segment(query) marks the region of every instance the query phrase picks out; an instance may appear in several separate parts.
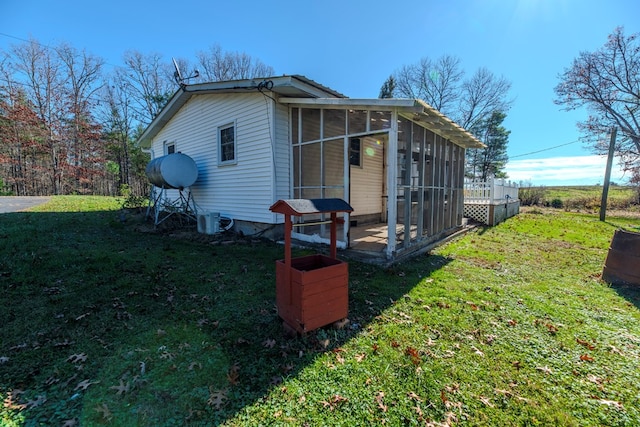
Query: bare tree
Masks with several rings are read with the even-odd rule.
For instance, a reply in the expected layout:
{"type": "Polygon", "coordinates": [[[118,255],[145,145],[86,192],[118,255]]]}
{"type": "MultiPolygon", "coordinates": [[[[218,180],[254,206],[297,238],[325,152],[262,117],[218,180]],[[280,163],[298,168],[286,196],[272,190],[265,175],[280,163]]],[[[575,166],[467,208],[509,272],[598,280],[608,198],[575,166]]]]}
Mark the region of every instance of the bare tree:
{"type": "Polygon", "coordinates": [[[124,68],[118,72],[126,74],[127,88],[132,100],[131,106],[134,110],[140,123],[147,126],[166,104],[176,89],[176,84],[172,77],[173,73],[171,64],[164,63],[160,54],[152,54],[144,55],[137,51],[130,51],[124,54],[124,68]]]}
{"type": "Polygon", "coordinates": [[[33,40],[29,42],[13,47],[11,52],[14,74],[18,75],[27,95],[31,101],[38,116],[46,128],[48,133],[43,145],[47,148],[50,158],[50,169],[48,174],[51,184],[51,193],[56,194],[61,194],[63,176],[66,171],[66,152],[60,138],[63,124],[64,112],[64,105],[62,101],[64,90],[64,78],[62,74],[62,67],[59,59],[52,50],[33,40]]]}
{"type": "MultiPolygon", "coordinates": [[[[403,66],[394,76],[396,85],[395,93],[404,97],[422,99],[469,131],[482,138],[488,135],[487,130],[488,123],[492,123],[494,115],[500,113],[504,118],[513,101],[507,98],[512,84],[503,77],[498,77],[485,68],[480,68],[467,80],[459,59],[450,55],[445,55],[434,61],[428,58],[423,58],[416,64],[403,66]]],[[[474,169],[474,163],[479,162],[487,156],[494,157],[488,151],[476,150],[469,153],[467,169],[474,169]]],[[[496,162],[498,168],[494,172],[500,174],[505,162],[496,162]]],[[[489,141],[485,141],[489,146],[489,141]]]]}
{"type": "MultiPolygon", "coordinates": [[[[555,88],[556,104],[564,106],[565,111],[585,107],[590,114],[586,121],[577,123],[579,128],[588,138],[605,134],[613,127],[618,127],[618,136],[615,153],[623,159],[623,167],[632,173],[632,181],[640,182],[640,52],[639,33],[625,37],[622,27],[618,27],[612,33],[603,47],[594,52],[582,52],[574,60],[572,66],[566,69],[559,77],[560,81],[555,88]]],[[[602,140],[590,143],[595,152],[603,154],[607,151],[607,142],[602,140]]]]}
{"type": "Polygon", "coordinates": [[[415,64],[403,66],[395,75],[397,93],[404,97],[421,99],[443,113],[452,117],[460,97],[460,86],[464,73],[460,67],[460,60],[454,56],[444,55],[435,61],[425,57],[415,64]]]}
{"type": "Polygon", "coordinates": [[[251,58],[248,54],[237,52],[224,52],[218,43],[210,47],[208,51],[201,51],[197,53],[198,64],[200,68],[200,80],[209,82],[244,79],[273,76],[274,72],[273,68],[264,64],[260,60],[251,58]]]}
{"type": "Polygon", "coordinates": [[[67,144],[67,160],[70,164],[71,177],[75,182],[68,184],[75,192],[84,187],[85,191],[94,192],[89,185],[102,169],[94,166],[104,162],[104,148],[101,142],[100,128],[93,118],[93,107],[97,102],[95,96],[101,87],[101,74],[104,61],[84,51],[80,52],[68,45],[64,44],[55,49],[64,67],[64,72],[67,77],[65,83],[65,102],[67,110],[67,115],[64,138],[67,144]]]}
{"type": "Polygon", "coordinates": [[[478,69],[471,78],[463,81],[460,88],[459,111],[456,115],[458,123],[463,127],[468,129],[472,129],[478,124],[492,116],[496,112],[504,112],[508,111],[513,101],[506,98],[511,87],[511,83],[503,77],[497,77],[487,69],[483,67],[478,69]]]}

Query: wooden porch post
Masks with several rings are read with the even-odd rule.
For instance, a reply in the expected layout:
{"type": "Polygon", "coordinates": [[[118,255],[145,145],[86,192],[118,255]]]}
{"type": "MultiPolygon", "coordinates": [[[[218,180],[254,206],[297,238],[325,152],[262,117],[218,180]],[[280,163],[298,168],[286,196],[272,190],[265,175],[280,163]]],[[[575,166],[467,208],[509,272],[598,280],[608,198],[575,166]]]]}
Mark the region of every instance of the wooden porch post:
{"type": "Polygon", "coordinates": [[[333,259],[337,259],[337,246],[336,242],[337,238],[337,212],[331,212],[331,223],[330,228],[331,226],[330,233],[331,233],[330,238],[330,257],[333,259]]]}

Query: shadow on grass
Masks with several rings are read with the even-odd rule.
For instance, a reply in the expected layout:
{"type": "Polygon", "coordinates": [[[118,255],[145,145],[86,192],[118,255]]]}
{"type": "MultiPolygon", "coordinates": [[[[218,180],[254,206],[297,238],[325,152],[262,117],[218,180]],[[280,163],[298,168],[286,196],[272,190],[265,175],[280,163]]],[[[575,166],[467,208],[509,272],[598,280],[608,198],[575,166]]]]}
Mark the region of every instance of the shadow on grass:
{"type": "Polygon", "coordinates": [[[640,285],[624,284],[610,284],[611,288],[615,290],[621,297],[625,298],[628,302],[632,304],[638,309],[640,309],[640,285]]]}
{"type": "MultiPolygon", "coordinates": [[[[22,413],[29,422],[60,425],[72,419],[91,424],[133,425],[161,425],[205,422],[217,425],[239,414],[245,407],[260,401],[287,377],[294,376],[314,362],[318,355],[338,348],[357,335],[381,313],[428,276],[450,262],[443,256],[425,256],[386,269],[350,261],[349,324],[340,330],[329,327],[292,338],[285,334],[275,306],[275,261],[283,257],[283,247],[272,242],[226,234],[212,236],[200,235],[192,228],[159,231],[136,215],[125,216],[113,211],[84,213],[20,213],[0,215],[0,251],[11,256],[0,258],[0,305],[7,308],[0,311],[1,337],[0,356],[0,396],[5,399],[5,416],[22,413]]],[[[294,251],[296,257],[310,251],[294,251]]]]}

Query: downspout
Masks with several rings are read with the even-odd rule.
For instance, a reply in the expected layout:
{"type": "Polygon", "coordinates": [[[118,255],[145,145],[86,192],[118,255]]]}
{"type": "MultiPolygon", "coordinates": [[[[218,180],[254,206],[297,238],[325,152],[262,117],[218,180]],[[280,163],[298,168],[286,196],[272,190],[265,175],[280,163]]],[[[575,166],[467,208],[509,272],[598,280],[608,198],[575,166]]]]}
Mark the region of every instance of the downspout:
{"type": "MultiPolygon", "coordinates": [[[[272,102],[267,103],[267,112],[269,117],[269,110],[271,111],[270,118],[270,136],[272,155],[272,198],[271,196],[272,203],[276,201],[278,194],[278,181],[277,177],[278,173],[277,160],[277,150],[276,127],[277,120],[276,119],[276,102],[272,97],[272,102]]],[[[274,213],[272,217],[272,223],[277,224],[277,214],[274,213]]]]}

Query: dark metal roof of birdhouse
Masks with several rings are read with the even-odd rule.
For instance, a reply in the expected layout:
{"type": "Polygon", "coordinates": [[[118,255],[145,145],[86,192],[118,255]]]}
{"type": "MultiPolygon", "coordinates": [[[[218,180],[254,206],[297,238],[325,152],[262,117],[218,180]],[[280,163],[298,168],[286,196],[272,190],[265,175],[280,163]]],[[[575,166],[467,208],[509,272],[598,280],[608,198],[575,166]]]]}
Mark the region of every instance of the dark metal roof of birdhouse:
{"type": "Polygon", "coordinates": [[[348,203],[342,199],[336,198],[327,198],[323,199],[297,199],[279,200],[270,207],[271,212],[299,216],[307,214],[312,214],[338,212],[352,212],[353,208],[348,203]]]}

